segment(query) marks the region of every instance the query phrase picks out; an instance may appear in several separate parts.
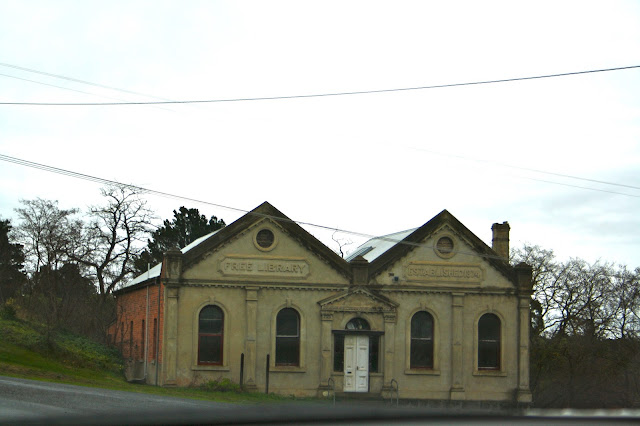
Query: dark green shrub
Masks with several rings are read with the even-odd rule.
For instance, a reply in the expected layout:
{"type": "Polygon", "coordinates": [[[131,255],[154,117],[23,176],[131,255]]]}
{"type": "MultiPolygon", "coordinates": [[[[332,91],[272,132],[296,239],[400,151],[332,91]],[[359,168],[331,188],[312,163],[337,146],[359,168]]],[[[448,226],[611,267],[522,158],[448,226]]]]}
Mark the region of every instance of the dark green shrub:
{"type": "Polygon", "coordinates": [[[17,317],[17,313],[16,309],[10,299],[10,300],[3,304],[0,308],[0,319],[11,320],[15,320],[17,317]]]}

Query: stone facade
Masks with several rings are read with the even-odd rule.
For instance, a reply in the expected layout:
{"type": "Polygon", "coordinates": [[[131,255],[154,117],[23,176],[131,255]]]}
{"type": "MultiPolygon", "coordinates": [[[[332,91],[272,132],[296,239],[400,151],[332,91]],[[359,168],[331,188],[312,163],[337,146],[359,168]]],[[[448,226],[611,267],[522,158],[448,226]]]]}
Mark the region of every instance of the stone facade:
{"type": "Polygon", "coordinates": [[[120,333],[124,357],[131,357],[129,376],[152,384],[185,386],[222,378],[240,382],[248,389],[274,392],[304,396],[326,395],[328,391],[387,394],[396,383],[400,398],[413,399],[490,401],[525,404],[531,401],[529,386],[529,304],[531,293],[531,268],[523,264],[513,268],[507,262],[509,224],[493,224],[496,252],[485,244],[445,210],[419,228],[365,243],[347,262],[268,203],[264,204],[226,227],[181,250],[167,252],[163,264],[117,293],[120,333]],[[150,331],[155,318],[159,321],[156,339],[141,330],[143,322],[150,331]],[[152,358],[151,345],[159,350],[152,358]],[[133,333],[125,327],[133,321],[133,333]],[[137,356],[130,348],[139,348],[137,356]]]}

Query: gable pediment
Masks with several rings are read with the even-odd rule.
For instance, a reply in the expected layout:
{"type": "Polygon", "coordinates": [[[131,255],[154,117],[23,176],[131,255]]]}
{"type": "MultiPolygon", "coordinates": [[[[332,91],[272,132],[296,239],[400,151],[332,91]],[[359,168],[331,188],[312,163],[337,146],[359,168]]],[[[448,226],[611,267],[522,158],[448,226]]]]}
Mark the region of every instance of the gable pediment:
{"type": "Polygon", "coordinates": [[[404,276],[410,281],[452,281],[470,284],[480,283],[486,278],[488,269],[494,270],[503,276],[511,285],[515,284],[513,270],[510,265],[446,210],[445,210],[416,230],[371,262],[370,275],[374,277],[393,270],[397,264],[404,263],[404,276]],[[441,236],[447,237],[454,242],[452,252],[443,252],[436,247],[441,236]]]}
{"type": "Polygon", "coordinates": [[[391,312],[395,312],[398,306],[397,303],[386,297],[364,288],[354,288],[322,300],[318,302],[322,311],[337,312],[359,312],[368,313],[391,312]]]}
{"type": "Polygon", "coordinates": [[[182,275],[188,279],[251,279],[271,281],[285,280],[336,283],[348,283],[352,277],[350,265],[330,249],[270,204],[265,202],[184,254],[182,275]],[[263,239],[262,232],[269,236],[268,241],[263,239]]]}

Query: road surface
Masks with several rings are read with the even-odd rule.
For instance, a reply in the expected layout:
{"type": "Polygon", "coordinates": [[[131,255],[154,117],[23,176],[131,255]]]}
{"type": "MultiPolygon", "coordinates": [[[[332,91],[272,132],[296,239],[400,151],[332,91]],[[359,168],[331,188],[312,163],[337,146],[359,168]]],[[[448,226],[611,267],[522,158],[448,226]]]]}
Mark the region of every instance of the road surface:
{"type": "Polygon", "coordinates": [[[22,379],[0,376],[0,424],[13,424],[17,422],[49,423],[58,419],[90,418],[103,419],[118,413],[138,414],[143,413],[177,413],[194,411],[215,413],[216,411],[238,407],[237,405],[180,398],[111,390],[22,379]]]}

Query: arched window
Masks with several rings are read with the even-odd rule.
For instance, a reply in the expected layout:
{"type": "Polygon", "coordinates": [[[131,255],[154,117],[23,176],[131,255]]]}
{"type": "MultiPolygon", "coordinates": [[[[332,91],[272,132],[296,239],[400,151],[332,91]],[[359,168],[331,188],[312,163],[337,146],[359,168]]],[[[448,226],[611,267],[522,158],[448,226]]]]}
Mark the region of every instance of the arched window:
{"type": "Polygon", "coordinates": [[[434,346],[433,342],[434,332],[434,321],[431,314],[425,311],[421,311],[414,314],[411,320],[411,336],[410,359],[410,368],[423,369],[432,369],[434,364],[434,346]]]}
{"type": "Polygon", "coordinates": [[[491,369],[495,370],[500,369],[500,360],[501,344],[500,340],[501,332],[501,326],[500,319],[494,314],[484,314],[480,319],[478,323],[478,369],[491,369]]]}
{"type": "Polygon", "coordinates": [[[275,362],[275,366],[299,366],[300,360],[300,318],[298,313],[295,309],[289,308],[284,308],[277,314],[276,321],[276,342],[275,353],[276,351],[275,362]]]}
{"type": "Polygon", "coordinates": [[[198,344],[198,364],[211,365],[222,365],[223,361],[223,343],[224,321],[224,313],[218,306],[210,305],[202,309],[199,315],[198,344]]]}

